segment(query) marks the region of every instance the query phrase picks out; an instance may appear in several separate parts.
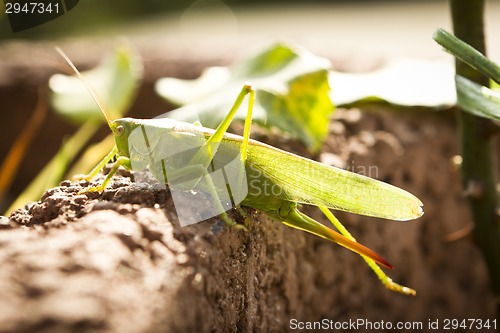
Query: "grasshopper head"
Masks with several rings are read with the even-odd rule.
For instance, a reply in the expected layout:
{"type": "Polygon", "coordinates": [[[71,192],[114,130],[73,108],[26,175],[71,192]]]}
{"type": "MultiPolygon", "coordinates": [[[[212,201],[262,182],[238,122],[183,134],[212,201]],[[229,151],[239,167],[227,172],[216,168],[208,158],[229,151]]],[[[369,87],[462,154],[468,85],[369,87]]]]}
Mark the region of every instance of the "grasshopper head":
{"type": "Polygon", "coordinates": [[[110,127],[114,135],[116,146],[118,150],[118,155],[128,157],[130,156],[129,151],[129,137],[133,130],[139,126],[136,120],[132,118],[122,118],[113,121],[110,123],[110,127]]]}

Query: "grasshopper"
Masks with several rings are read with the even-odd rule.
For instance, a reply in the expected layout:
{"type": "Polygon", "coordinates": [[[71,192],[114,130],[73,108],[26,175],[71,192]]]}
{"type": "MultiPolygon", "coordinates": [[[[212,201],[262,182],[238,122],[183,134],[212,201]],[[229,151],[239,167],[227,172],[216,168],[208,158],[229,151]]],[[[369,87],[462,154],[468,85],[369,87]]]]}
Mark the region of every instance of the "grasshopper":
{"type": "MultiPolygon", "coordinates": [[[[117,157],[110,171],[99,186],[83,190],[100,192],[104,190],[120,166],[137,172],[147,168],[158,181],[181,193],[200,190],[206,193],[216,212],[208,217],[218,215],[228,224],[243,229],[247,227],[231,220],[225,211],[233,207],[248,207],[262,212],[288,226],[308,232],[338,244],[360,255],[388,289],[406,294],[414,295],[415,291],[392,281],[378,265],[393,268],[384,258],[358,242],[336,218],[329,209],[335,209],[370,216],[404,221],[417,218],[423,214],[422,203],[418,198],[408,192],[377,180],[320,163],[279,149],[249,138],[255,92],[251,84],[245,84],[226,117],[215,130],[167,118],[155,119],[143,119],[125,118],[110,120],[98,96],[85,80],[71,61],[61,50],[57,50],[84,83],[103,114],[114,136],[115,146],[107,156],[87,175],[80,178],[90,180],[100,172],[106,164],[117,157]],[[248,94],[248,108],[244,126],[243,136],[232,134],[226,132],[233,118],[248,94]],[[298,210],[299,203],[317,206],[341,233],[334,231],[298,210]]],[[[200,222],[201,218],[190,223],[200,222]]]]}

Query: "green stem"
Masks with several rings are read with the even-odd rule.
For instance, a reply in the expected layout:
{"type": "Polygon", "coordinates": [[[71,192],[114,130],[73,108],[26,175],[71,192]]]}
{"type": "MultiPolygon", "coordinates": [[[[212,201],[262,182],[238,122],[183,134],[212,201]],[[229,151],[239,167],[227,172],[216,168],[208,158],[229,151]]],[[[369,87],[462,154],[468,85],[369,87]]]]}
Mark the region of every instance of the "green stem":
{"type": "MultiPolygon", "coordinates": [[[[493,153],[493,145],[489,128],[492,124],[489,120],[477,117],[467,112],[460,112],[458,118],[461,137],[462,171],[462,182],[466,191],[475,225],[475,234],[477,242],[484,256],[489,272],[492,288],[496,298],[500,299],[500,227],[499,218],[496,212],[497,201],[495,171],[493,153]]],[[[469,44],[481,53],[485,55],[485,47],[483,25],[484,0],[451,0],[452,18],[455,36],[469,44]]],[[[461,61],[456,60],[456,73],[484,86],[488,86],[488,79],[461,61]]],[[[500,316],[500,301],[497,305],[497,316],[500,316]]]]}
{"type": "Polygon", "coordinates": [[[38,200],[45,190],[56,186],[62,179],[70,163],[81,150],[89,140],[95,134],[99,127],[94,121],[90,120],[82,125],[77,132],[64,142],[58,152],[23,192],[18,196],[13,204],[6,210],[6,216],[14,210],[21,207],[27,203],[38,200]]]}

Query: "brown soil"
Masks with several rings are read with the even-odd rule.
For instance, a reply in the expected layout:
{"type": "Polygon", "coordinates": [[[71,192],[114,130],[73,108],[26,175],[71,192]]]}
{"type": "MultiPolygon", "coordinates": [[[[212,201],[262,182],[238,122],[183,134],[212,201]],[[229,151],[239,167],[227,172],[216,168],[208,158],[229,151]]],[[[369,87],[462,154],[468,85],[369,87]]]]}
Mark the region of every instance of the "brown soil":
{"type": "MultiPolygon", "coordinates": [[[[176,218],[168,191],[148,185],[134,183],[129,174],[122,172],[102,194],[77,194],[87,182],[73,183],[64,180],[61,186],[47,191],[38,202],[16,212],[0,223],[0,332],[278,332],[290,330],[290,320],[313,321],[325,318],[335,321],[365,319],[375,322],[421,321],[425,328],[429,319],[463,318],[494,318],[494,301],[490,293],[485,265],[479,252],[469,237],[452,242],[445,240],[447,235],[468,227],[470,216],[461,192],[457,173],[449,160],[457,152],[455,126],[451,113],[437,113],[419,109],[402,111],[380,106],[363,109],[338,110],[330,126],[331,133],[318,159],[328,163],[340,164],[409,190],[424,202],[425,215],[417,221],[394,222],[341,213],[336,214],[358,240],[384,256],[396,267],[388,273],[396,280],[417,290],[417,297],[402,296],[386,290],[358,256],[334,244],[275,222],[261,213],[248,210],[252,222],[248,233],[228,227],[217,218],[184,228],[176,227],[176,218]]],[[[272,135],[257,138],[285,149],[306,153],[300,144],[272,135]]],[[[314,208],[304,207],[304,211],[318,219],[322,217],[314,208]]]]}

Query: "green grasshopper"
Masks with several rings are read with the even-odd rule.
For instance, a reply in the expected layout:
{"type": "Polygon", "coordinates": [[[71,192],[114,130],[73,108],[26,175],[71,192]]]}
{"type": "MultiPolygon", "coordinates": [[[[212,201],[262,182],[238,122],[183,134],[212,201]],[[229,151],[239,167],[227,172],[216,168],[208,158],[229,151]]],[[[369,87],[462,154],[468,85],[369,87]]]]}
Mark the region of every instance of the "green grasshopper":
{"type": "MultiPolygon", "coordinates": [[[[243,206],[258,210],[288,226],[308,232],[336,243],[360,255],[388,289],[414,296],[415,291],[392,281],[378,265],[393,268],[384,258],[356,241],[340,222],[334,217],[329,208],[370,216],[404,221],[417,218],[423,214],[421,201],[410,193],[388,184],[357,174],[322,164],[281,150],[249,138],[255,89],[249,84],[245,84],[227,116],[215,130],[167,118],[157,119],[144,119],[122,118],[111,121],[97,95],[89,85],[85,85],[103,114],[115,138],[115,147],[89,174],[80,178],[90,180],[100,172],[106,164],[116,157],[116,161],[100,186],[88,188],[84,191],[103,191],[120,166],[129,170],[140,171],[148,168],[159,182],[182,192],[198,190],[207,194],[217,214],[227,223],[242,229],[246,227],[231,220],[226,213],[229,208],[243,206]],[[243,136],[226,133],[233,118],[248,94],[249,96],[243,136]],[[298,210],[298,204],[316,205],[341,233],[334,231],[298,210]],[[237,162],[228,170],[224,166],[237,162]],[[217,185],[218,178],[225,180],[217,185]],[[214,177],[215,172],[221,177],[214,177]]],[[[59,48],[58,51],[84,83],[84,78],[65,54],[59,48]]]]}

